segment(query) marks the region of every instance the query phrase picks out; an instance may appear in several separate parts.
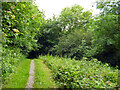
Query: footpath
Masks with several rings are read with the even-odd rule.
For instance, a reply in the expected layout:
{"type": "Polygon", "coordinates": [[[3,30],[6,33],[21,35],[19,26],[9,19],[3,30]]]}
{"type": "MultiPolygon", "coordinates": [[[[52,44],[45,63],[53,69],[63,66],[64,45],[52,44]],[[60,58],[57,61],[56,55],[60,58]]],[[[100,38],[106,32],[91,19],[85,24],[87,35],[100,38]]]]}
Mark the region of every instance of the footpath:
{"type": "Polygon", "coordinates": [[[7,89],[12,88],[10,89],[14,88],[12,89],[17,88],[22,88],[29,89],[34,88],[32,89],[37,88],[57,88],[57,86],[54,81],[52,76],[52,72],[45,64],[42,60],[36,59],[32,60],[28,59],[24,59],[26,60],[21,61],[17,67],[16,68],[15,72],[13,73],[11,73],[11,74],[5,82],[2,87],[3,90],[9,88],[7,89]]]}
{"type": "Polygon", "coordinates": [[[33,88],[34,81],[35,75],[35,69],[34,60],[32,60],[30,65],[30,69],[28,82],[26,88],[33,88]]]}

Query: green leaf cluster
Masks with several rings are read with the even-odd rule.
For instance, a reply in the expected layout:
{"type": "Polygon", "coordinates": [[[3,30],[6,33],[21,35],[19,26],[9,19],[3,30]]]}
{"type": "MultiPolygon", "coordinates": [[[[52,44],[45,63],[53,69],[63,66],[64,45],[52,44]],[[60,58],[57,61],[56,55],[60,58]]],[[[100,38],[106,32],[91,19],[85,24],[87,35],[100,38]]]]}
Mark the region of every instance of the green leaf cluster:
{"type": "Polygon", "coordinates": [[[106,0],[101,1],[98,1],[97,4],[97,8],[102,10],[102,12],[100,14],[93,18],[93,22],[91,24],[91,28],[88,28],[92,31],[93,35],[92,43],[91,47],[92,49],[88,51],[87,55],[90,57],[92,56],[97,58],[102,61],[105,61],[109,63],[114,66],[117,65],[119,66],[120,57],[119,53],[120,55],[120,44],[119,40],[120,42],[120,36],[119,19],[120,7],[119,9],[120,2],[115,0],[106,0]]]}
{"type": "Polygon", "coordinates": [[[65,57],[73,58],[77,59],[81,59],[87,51],[88,49],[89,51],[91,43],[92,37],[92,33],[88,31],[82,30],[76,30],[74,31],[69,34],[63,36],[59,38],[59,40],[58,44],[54,46],[55,47],[51,49],[57,54],[57,55],[65,57]]]}
{"type": "Polygon", "coordinates": [[[3,6],[2,9],[2,23],[3,39],[3,47],[7,47],[5,48],[12,47],[16,47],[21,49],[24,54],[26,54],[30,51],[37,47],[36,40],[34,38],[37,32],[38,31],[40,26],[44,20],[43,15],[44,17],[43,13],[38,10],[38,7],[33,4],[33,2],[3,2],[2,5],[3,6]]]}
{"type": "Polygon", "coordinates": [[[50,52],[51,47],[52,47],[57,44],[59,40],[58,40],[61,34],[61,25],[60,27],[58,20],[57,22],[56,18],[53,19],[49,19],[44,22],[43,25],[40,26],[40,29],[35,38],[36,38],[38,47],[37,50],[34,51],[40,54],[48,54],[46,53],[50,52]]]}

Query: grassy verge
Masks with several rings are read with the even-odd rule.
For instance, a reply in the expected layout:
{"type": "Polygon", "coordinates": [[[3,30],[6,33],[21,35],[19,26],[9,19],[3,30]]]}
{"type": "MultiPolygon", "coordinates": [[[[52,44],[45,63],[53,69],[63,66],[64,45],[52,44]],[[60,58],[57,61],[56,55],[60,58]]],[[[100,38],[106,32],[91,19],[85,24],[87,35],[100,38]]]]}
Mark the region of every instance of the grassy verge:
{"type": "Polygon", "coordinates": [[[34,88],[56,88],[57,87],[54,82],[52,78],[52,75],[50,69],[44,64],[42,60],[35,60],[35,77],[34,88]]]}
{"type": "Polygon", "coordinates": [[[16,72],[11,74],[11,75],[7,81],[6,80],[2,88],[25,88],[26,85],[28,80],[29,75],[30,63],[31,60],[27,59],[26,59],[21,62],[20,63],[16,69],[16,72]]]}

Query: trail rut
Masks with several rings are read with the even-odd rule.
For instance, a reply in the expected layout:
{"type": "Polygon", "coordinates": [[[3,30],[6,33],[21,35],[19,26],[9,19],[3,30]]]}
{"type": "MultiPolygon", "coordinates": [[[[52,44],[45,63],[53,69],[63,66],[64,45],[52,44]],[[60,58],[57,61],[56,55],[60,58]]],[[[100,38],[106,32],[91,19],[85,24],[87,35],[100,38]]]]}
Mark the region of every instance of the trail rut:
{"type": "Polygon", "coordinates": [[[35,88],[33,87],[35,75],[35,67],[34,60],[32,60],[30,65],[30,69],[28,81],[26,88],[35,88]]]}

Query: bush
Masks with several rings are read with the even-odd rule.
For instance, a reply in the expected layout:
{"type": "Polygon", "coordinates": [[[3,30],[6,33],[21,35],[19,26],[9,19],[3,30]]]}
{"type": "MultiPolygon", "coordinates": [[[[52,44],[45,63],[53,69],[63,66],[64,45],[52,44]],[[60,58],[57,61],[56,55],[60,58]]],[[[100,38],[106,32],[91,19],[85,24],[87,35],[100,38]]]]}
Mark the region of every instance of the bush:
{"type": "Polygon", "coordinates": [[[50,69],[52,69],[53,74],[56,81],[60,86],[60,87],[69,88],[107,88],[116,87],[117,85],[118,78],[117,73],[118,75],[118,70],[117,68],[113,68],[111,67],[106,63],[107,64],[102,64],[101,62],[96,59],[93,58],[91,61],[87,61],[88,59],[84,57],[83,57],[81,61],[76,60],[72,59],[74,60],[69,59],[56,57],[48,56],[42,56],[38,57],[42,60],[44,60],[44,62],[48,65],[50,69]]]}
{"type": "Polygon", "coordinates": [[[55,51],[56,54],[62,56],[71,58],[80,59],[83,57],[86,52],[90,47],[89,46],[91,45],[92,33],[88,32],[90,31],[82,30],[74,30],[76,31],[69,33],[71,34],[65,35],[59,39],[59,42],[57,46],[56,44],[52,50],[55,51]]]}

